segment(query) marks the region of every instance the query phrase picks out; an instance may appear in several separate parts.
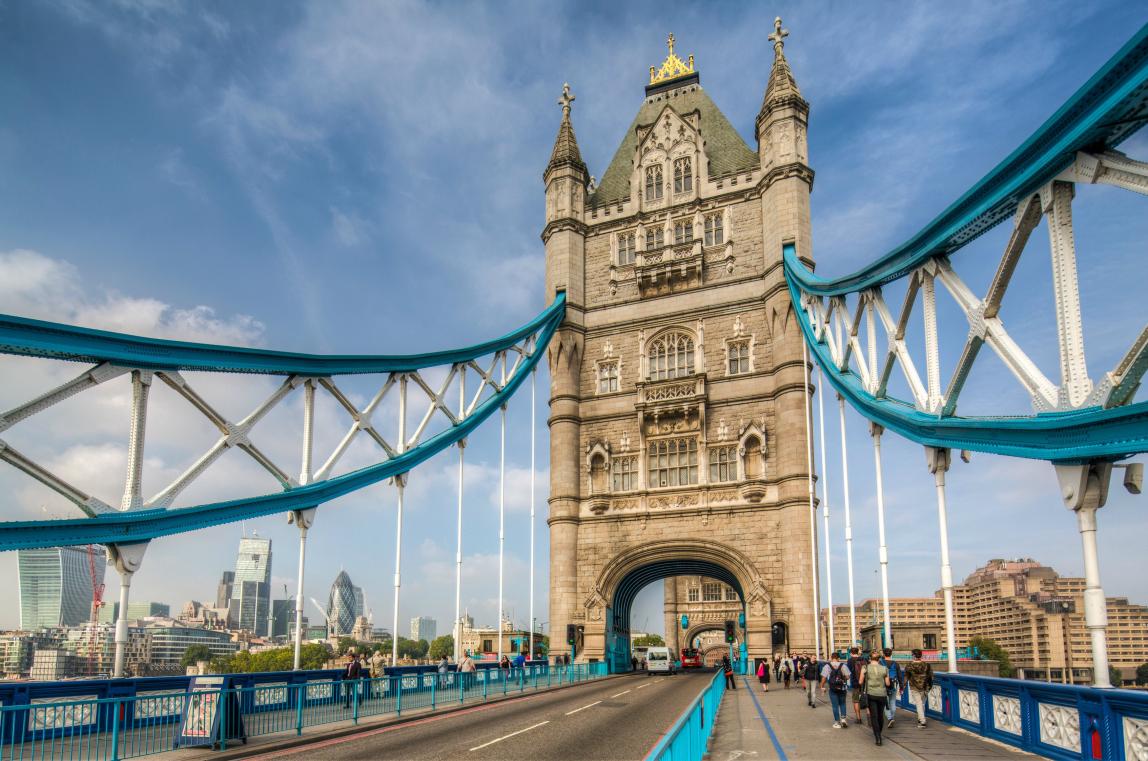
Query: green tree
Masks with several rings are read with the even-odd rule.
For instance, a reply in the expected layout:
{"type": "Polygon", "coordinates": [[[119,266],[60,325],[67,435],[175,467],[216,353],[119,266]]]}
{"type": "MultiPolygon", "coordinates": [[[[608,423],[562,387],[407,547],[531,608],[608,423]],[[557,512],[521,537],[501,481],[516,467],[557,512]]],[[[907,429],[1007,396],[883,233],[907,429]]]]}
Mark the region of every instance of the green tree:
{"type": "Polygon", "coordinates": [[[1144,663],[1137,667],[1135,680],[1136,684],[1141,686],[1148,685],[1148,663],[1144,663]]]}
{"type": "Polygon", "coordinates": [[[194,664],[200,661],[212,661],[212,656],[210,650],[207,645],[201,644],[195,644],[188,647],[181,658],[180,663],[185,668],[194,664]]]}
{"type": "Polygon", "coordinates": [[[428,652],[429,659],[438,660],[444,657],[449,658],[453,656],[454,648],[454,639],[452,635],[442,635],[434,639],[430,644],[428,652]]]}
{"type": "Polygon", "coordinates": [[[664,646],[665,642],[663,638],[656,634],[647,634],[633,640],[633,646],[638,647],[660,646],[664,646]]]}
{"type": "Polygon", "coordinates": [[[411,640],[400,636],[398,642],[398,655],[400,658],[419,659],[425,657],[429,649],[429,645],[426,640],[411,640]]]}
{"type": "Polygon", "coordinates": [[[336,648],[336,654],[339,656],[345,656],[349,649],[358,645],[357,641],[353,638],[349,636],[346,636],[338,638],[336,648]]]}
{"type": "Polygon", "coordinates": [[[971,638],[968,642],[968,647],[978,649],[982,659],[998,661],[998,673],[1000,677],[1010,678],[1015,676],[1015,669],[1011,663],[1008,653],[992,639],[978,636],[971,638]]]}
{"type": "Polygon", "coordinates": [[[1122,670],[1110,664],[1109,665],[1109,672],[1110,682],[1113,686],[1118,687],[1122,686],[1123,682],[1123,675],[1122,670]]]}

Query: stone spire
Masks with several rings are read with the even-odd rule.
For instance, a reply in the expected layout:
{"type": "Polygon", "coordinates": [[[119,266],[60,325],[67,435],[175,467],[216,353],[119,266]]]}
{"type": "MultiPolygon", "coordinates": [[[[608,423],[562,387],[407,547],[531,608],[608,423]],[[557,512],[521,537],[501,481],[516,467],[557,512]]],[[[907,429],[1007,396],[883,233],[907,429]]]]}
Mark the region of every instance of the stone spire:
{"type": "Polygon", "coordinates": [[[765,93],[762,106],[762,113],[767,112],[772,104],[794,98],[801,101],[801,94],[784,53],[784,40],[789,34],[788,30],[782,28],[781,17],[776,17],[774,23],[775,31],[767,37],[773,43],[774,51],[774,59],[770,78],[765,93]]]}
{"type": "Polygon", "coordinates": [[[581,157],[570,118],[571,110],[571,104],[576,98],[571,92],[569,83],[564,83],[562,94],[557,102],[562,108],[562,120],[557,134],[550,161],[546,170],[546,175],[558,166],[571,166],[586,171],[586,167],[581,157]]]}

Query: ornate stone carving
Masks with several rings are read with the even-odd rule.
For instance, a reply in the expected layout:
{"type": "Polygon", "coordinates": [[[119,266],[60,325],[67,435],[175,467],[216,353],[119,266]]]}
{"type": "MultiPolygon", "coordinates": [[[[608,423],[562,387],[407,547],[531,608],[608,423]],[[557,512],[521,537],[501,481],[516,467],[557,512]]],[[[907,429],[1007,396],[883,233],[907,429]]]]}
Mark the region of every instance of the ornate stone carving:
{"type": "Polygon", "coordinates": [[[718,504],[734,502],[738,501],[739,499],[737,492],[730,490],[726,491],[715,491],[709,493],[708,500],[710,504],[718,504]]]}
{"type": "Polygon", "coordinates": [[[1018,698],[998,695],[993,695],[993,715],[994,727],[1001,731],[1018,736],[1022,735],[1021,703],[1018,698]]]}
{"type": "Polygon", "coordinates": [[[959,692],[959,709],[958,714],[961,719],[974,723],[979,724],[980,720],[980,712],[979,693],[973,690],[967,690],[961,689],[959,692]]]}
{"type": "Polygon", "coordinates": [[[698,505],[698,499],[697,495],[691,494],[677,494],[649,498],[648,502],[650,509],[677,509],[687,507],[692,507],[698,505]]]}
{"type": "Polygon", "coordinates": [[[1075,707],[1041,703],[1038,705],[1040,742],[1079,753],[1081,749],[1079,713],[1075,707]]]}
{"type": "Polygon", "coordinates": [[[611,508],[615,510],[630,510],[640,508],[640,501],[637,499],[616,499],[611,502],[611,508]]]}
{"type": "Polygon", "coordinates": [[[645,401],[661,401],[692,397],[695,392],[695,383],[692,379],[681,383],[661,384],[647,388],[645,396],[645,401]]]}
{"type": "Polygon", "coordinates": [[[1125,716],[1122,721],[1125,759],[1132,761],[1148,761],[1148,720],[1134,718],[1125,716]]]}
{"type": "Polygon", "coordinates": [[[941,689],[939,685],[933,685],[928,694],[927,699],[927,705],[930,710],[940,713],[943,711],[943,701],[941,689]]]}

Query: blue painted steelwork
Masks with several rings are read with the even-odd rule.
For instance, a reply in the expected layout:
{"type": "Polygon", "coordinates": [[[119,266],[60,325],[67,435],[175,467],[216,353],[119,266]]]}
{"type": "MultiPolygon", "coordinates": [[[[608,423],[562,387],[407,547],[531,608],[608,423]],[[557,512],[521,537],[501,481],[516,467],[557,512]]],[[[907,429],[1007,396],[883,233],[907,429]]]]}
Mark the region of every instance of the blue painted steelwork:
{"type": "Polygon", "coordinates": [[[561,292],[549,307],[527,325],[499,339],[459,350],[406,356],[330,356],[308,355],[150,339],[12,317],[0,317],[0,351],[23,355],[120,364],[164,370],[212,370],[225,372],[320,376],[391,372],[409,372],[426,367],[463,362],[507,349],[537,332],[535,348],[501,390],[484,400],[465,419],[387,461],[332,478],[277,493],[183,508],[128,511],[75,519],[0,523],[0,550],[90,544],[133,544],[164,536],[280,513],[311,508],[405,472],[469,435],[513,395],[534,369],[564,315],[566,295],[561,292]]]}
{"type": "MultiPolygon", "coordinates": [[[[816,340],[808,315],[802,309],[795,309],[799,324],[813,356],[831,385],[865,418],[920,444],[1059,462],[1083,462],[1099,459],[1115,460],[1148,450],[1148,401],[1107,409],[1098,406],[1071,411],[1042,413],[1026,417],[944,417],[919,411],[910,403],[890,397],[878,398],[867,392],[856,373],[839,371],[834,365],[826,345],[816,340]]],[[[800,304],[800,285],[790,278],[789,289],[795,304],[800,304]]],[[[791,260],[796,264],[793,245],[785,244],[787,278],[791,260]]]]}
{"type": "MultiPolygon", "coordinates": [[[[1107,761],[1133,761],[1137,757],[1125,755],[1127,746],[1142,747],[1143,738],[1148,731],[1148,692],[1118,689],[1103,689],[1026,680],[994,678],[940,672],[934,675],[934,690],[939,693],[940,710],[926,709],[927,716],[1045,757],[1065,761],[1102,757],[1107,761]],[[1100,755],[1092,754],[1098,744],[1100,755]],[[1066,746],[1076,744],[1079,751],[1066,746]],[[1075,720],[1076,733],[1071,732],[1075,720]]],[[[906,690],[899,703],[905,710],[914,710],[906,690]]]]}
{"type": "Polygon", "coordinates": [[[903,244],[855,273],[834,279],[821,279],[787,258],[786,277],[797,282],[806,293],[825,296],[850,294],[901,278],[934,256],[950,254],[1013,215],[1018,205],[1070,165],[1078,151],[1114,147],[1148,123],[1148,25],[1144,26],[1045,123],[1035,131],[1024,143],[928,225],[903,244]]]}
{"type": "MultiPolygon", "coordinates": [[[[395,669],[383,677],[350,681],[340,679],[338,670],[229,675],[231,686],[209,694],[216,699],[221,712],[239,710],[245,737],[281,735],[285,738],[302,733],[305,727],[369,718],[397,718],[405,711],[434,711],[442,707],[484,701],[493,696],[544,689],[605,677],[605,664],[582,664],[559,668],[542,661],[532,661],[524,668],[507,671],[492,667],[469,673],[438,674],[433,666],[395,669]]],[[[181,726],[189,698],[187,677],[122,680],[96,680],[61,683],[24,683],[14,687],[26,690],[11,705],[6,694],[0,707],[0,757],[14,761],[38,759],[92,759],[110,761],[169,752],[187,727],[181,726]],[[29,696],[49,688],[58,702],[33,704],[29,696]]],[[[242,741],[236,734],[225,736],[218,730],[234,720],[219,720],[208,742],[222,749],[242,741]]]]}
{"type": "Polygon", "coordinates": [[[644,761],[701,761],[706,752],[708,739],[712,733],[718,708],[725,690],[725,679],[720,669],[699,695],[694,699],[666,733],[655,745],[647,755],[644,761]]]}
{"type": "Polygon", "coordinates": [[[792,244],[783,245],[784,270],[801,329],[813,355],[834,388],[864,417],[920,444],[1068,463],[1119,459],[1148,450],[1148,401],[1109,409],[1097,407],[1019,417],[967,417],[928,415],[905,401],[871,395],[853,372],[836,369],[825,344],[817,342],[808,314],[801,307],[801,296],[826,297],[857,293],[902,278],[935,256],[948,256],[1013,214],[1022,200],[1030,197],[1072,163],[1078,151],[1111,149],[1148,122],[1148,28],[1147,24],[1049,119],[1014,152],[910,240],[853,274],[828,280],[815,275],[800,261],[792,244]]]}

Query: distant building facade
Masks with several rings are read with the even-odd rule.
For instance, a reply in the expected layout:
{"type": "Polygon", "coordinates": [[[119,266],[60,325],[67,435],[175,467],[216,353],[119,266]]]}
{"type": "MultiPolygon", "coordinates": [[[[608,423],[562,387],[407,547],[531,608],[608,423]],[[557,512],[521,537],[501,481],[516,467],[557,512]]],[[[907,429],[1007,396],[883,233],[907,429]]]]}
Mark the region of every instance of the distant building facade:
{"type": "Polygon", "coordinates": [[[270,614],[270,584],[272,553],[272,540],[254,536],[241,538],[236,564],[229,608],[228,622],[231,629],[248,631],[258,636],[266,636],[270,614]]]}
{"type": "MultiPolygon", "coordinates": [[[[700,576],[677,576],[664,580],[664,606],[666,642],[673,652],[679,652],[682,648],[699,646],[699,641],[707,633],[716,631],[724,643],[724,622],[728,620],[738,623],[743,607],[739,596],[734,588],[718,580],[700,576]],[[686,627],[681,626],[684,615],[686,627]]],[[[787,628],[781,623],[779,630],[784,638],[788,636],[787,628]]],[[[740,626],[734,628],[738,633],[739,643],[742,638],[740,626]]]]}
{"type": "Polygon", "coordinates": [[[221,579],[217,587],[217,594],[216,607],[225,609],[229,607],[234,583],[235,573],[232,571],[223,571],[221,579]]]}
{"type": "MultiPolygon", "coordinates": [[[[90,620],[93,588],[91,566],[86,547],[56,547],[18,551],[18,564],[21,630],[30,630],[77,625],[90,620]]],[[[101,548],[95,567],[97,585],[103,584],[106,564],[101,548]]]]}
{"type": "Polygon", "coordinates": [[[331,586],[326,613],[328,620],[329,636],[349,636],[354,628],[356,618],[360,615],[357,604],[354,586],[348,574],[344,571],[340,571],[331,586]]]}
{"type": "Polygon", "coordinates": [[[435,619],[424,616],[420,616],[411,619],[410,632],[411,639],[415,641],[425,640],[429,643],[435,639],[437,635],[437,623],[435,619]]]}
{"type": "MultiPolygon", "coordinates": [[[[132,621],[150,617],[171,617],[170,605],[158,602],[142,601],[130,601],[127,607],[127,620],[132,621]]],[[[100,610],[99,621],[103,623],[110,623],[118,620],[119,612],[119,602],[105,604],[100,610]]]]}
{"type": "MultiPolygon", "coordinates": [[[[954,613],[957,647],[965,647],[974,636],[992,639],[1007,652],[1013,665],[1027,678],[1086,685],[1092,681],[1091,641],[1085,625],[1083,599],[1085,579],[1061,576],[1054,570],[1030,558],[1015,560],[992,559],[954,587],[954,613]]],[[[1148,606],[1132,604],[1126,598],[1108,597],[1107,602],[1109,663],[1120,670],[1125,681],[1133,680],[1137,666],[1148,661],[1148,606]]],[[[898,650],[918,646],[924,649],[944,648],[944,607],[940,591],[932,598],[901,598],[891,601],[890,619],[895,645],[898,650]],[[923,644],[916,645],[913,637],[919,637],[923,644]]],[[[881,600],[866,600],[857,607],[858,628],[871,640],[883,619],[881,600]]],[[[835,606],[835,639],[840,649],[849,639],[848,606],[835,606]]],[[[826,627],[828,611],[822,610],[822,624],[826,627]]]]}

